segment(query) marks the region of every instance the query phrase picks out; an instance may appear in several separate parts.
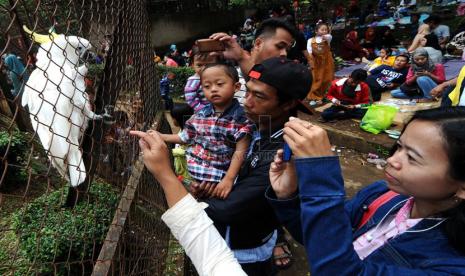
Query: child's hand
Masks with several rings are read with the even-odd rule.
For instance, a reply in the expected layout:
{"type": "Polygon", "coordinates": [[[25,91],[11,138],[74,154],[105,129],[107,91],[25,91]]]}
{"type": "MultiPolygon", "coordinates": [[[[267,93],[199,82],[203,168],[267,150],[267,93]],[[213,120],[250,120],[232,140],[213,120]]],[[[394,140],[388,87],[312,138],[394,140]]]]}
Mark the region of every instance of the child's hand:
{"type": "Polygon", "coordinates": [[[345,105],[344,107],[349,110],[351,110],[355,108],[355,105],[345,105]]]}
{"type": "Polygon", "coordinates": [[[218,183],[213,194],[213,196],[218,198],[225,199],[227,198],[232,189],[233,184],[233,180],[232,180],[224,178],[223,179],[220,183],[218,183]]]}
{"type": "Polygon", "coordinates": [[[342,105],[341,104],[340,100],[339,100],[335,98],[333,98],[332,101],[333,105],[338,106],[342,105]]]}
{"type": "Polygon", "coordinates": [[[422,72],[418,72],[417,75],[420,76],[430,76],[430,72],[426,71],[420,71],[422,72]]]}

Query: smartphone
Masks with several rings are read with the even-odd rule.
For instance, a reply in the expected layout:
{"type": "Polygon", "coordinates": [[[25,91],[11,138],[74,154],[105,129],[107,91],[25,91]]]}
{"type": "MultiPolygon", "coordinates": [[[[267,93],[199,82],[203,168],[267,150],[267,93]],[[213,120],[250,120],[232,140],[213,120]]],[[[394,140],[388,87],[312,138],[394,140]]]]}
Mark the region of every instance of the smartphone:
{"type": "Polygon", "coordinates": [[[292,151],[287,143],[284,143],[283,150],[283,156],[282,160],[285,162],[289,162],[291,160],[292,152],[292,151]]]}
{"type": "Polygon", "coordinates": [[[224,51],[225,49],[224,43],[222,41],[211,39],[200,39],[196,41],[196,45],[198,46],[200,52],[211,52],[224,51]]]}

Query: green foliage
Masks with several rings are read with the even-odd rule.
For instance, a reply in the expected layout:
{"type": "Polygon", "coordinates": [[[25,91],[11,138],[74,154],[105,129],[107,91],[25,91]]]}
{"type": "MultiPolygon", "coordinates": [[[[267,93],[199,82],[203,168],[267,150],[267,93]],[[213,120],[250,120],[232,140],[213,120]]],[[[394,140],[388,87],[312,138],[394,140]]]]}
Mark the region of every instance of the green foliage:
{"type": "MultiPolygon", "coordinates": [[[[27,180],[27,155],[29,152],[30,148],[28,145],[28,140],[22,132],[18,131],[10,132],[4,131],[0,131],[0,154],[7,162],[8,166],[5,179],[3,180],[3,184],[9,184],[14,183],[23,182],[27,180]]],[[[5,161],[0,164],[0,171],[4,172],[5,161]]]]}
{"type": "Polygon", "coordinates": [[[60,207],[64,200],[67,187],[42,196],[31,202],[26,206],[13,214],[12,223],[18,237],[21,256],[25,259],[36,264],[38,273],[51,273],[55,267],[51,263],[61,263],[55,266],[60,274],[81,275],[86,268],[84,264],[91,265],[91,261],[97,256],[106,234],[118,202],[118,195],[109,184],[94,182],[91,186],[88,196],[88,200],[83,200],[72,209],[60,207]],[[67,262],[67,266],[60,262],[67,262]]]}
{"type": "Polygon", "coordinates": [[[103,73],[104,67],[105,69],[105,64],[103,63],[99,63],[101,64],[90,64],[88,70],[88,72],[86,76],[92,78],[98,77],[102,75],[103,73]]]}
{"type": "Polygon", "coordinates": [[[160,79],[169,72],[171,72],[175,74],[175,78],[171,81],[172,89],[172,96],[177,97],[184,94],[184,88],[188,78],[193,75],[195,74],[195,72],[193,68],[189,67],[170,67],[159,65],[157,65],[157,74],[159,79],[160,79]]]}

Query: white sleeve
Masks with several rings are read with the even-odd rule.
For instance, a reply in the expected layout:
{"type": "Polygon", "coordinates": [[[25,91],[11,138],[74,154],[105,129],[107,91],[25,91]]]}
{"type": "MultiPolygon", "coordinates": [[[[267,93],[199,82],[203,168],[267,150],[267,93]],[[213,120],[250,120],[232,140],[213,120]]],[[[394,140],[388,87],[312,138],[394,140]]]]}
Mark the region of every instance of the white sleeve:
{"type": "Polygon", "coordinates": [[[214,226],[212,221],[208,216],[204,210],[208,205],[204,203],[199,203],[189,194],[188,194],[163,214],[161,218],[170,229],[172,233],[184,249],[186,253],[190,258],[200,276],[209,275],[216,276],[229,275],[233,276],[240,275],[247,275],[245,273],[222,237],[214,226]]]}
{"type": "Polygon", "coordinates": [[[312,39],[314,38],[310,38],[309,40],[308,38],[307,45],[307,50],[309,54],[312,54],[312,39]]]}
{"type": "Polygon", "coordinates": [[[332,39],[332,35],[331,34],[327,34],[326,33],[325,38],[329,45],[331,43],[332,39]]]}

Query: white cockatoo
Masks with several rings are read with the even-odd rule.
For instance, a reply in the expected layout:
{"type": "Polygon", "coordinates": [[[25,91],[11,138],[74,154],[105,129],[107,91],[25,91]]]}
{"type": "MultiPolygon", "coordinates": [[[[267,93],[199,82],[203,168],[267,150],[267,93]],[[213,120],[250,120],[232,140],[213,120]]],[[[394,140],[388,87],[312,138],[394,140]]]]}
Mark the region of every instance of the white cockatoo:
{"type": "Polygon", "coordinates": [[[71,186],[76,187],[86,179],[86,169],[83,161],[80,147],[81,139],[90,119],[102,118],[92,112],[87,94],[85,90],[85,82],[84,78],[87,73],[88,69],[82,62],[86,52],[92,48],[89,41],[81,37],[60,35],[53,33],[49,35],[40,35],[32,33],[31,35],[35,41],[40,41],[41,44],[37,54],[36,69],[32,72],[24,90],[22,98],[22,105],[28,107],[32,125],[40,140],[52,164],[62,176],[70,182],[71,186]]]}

